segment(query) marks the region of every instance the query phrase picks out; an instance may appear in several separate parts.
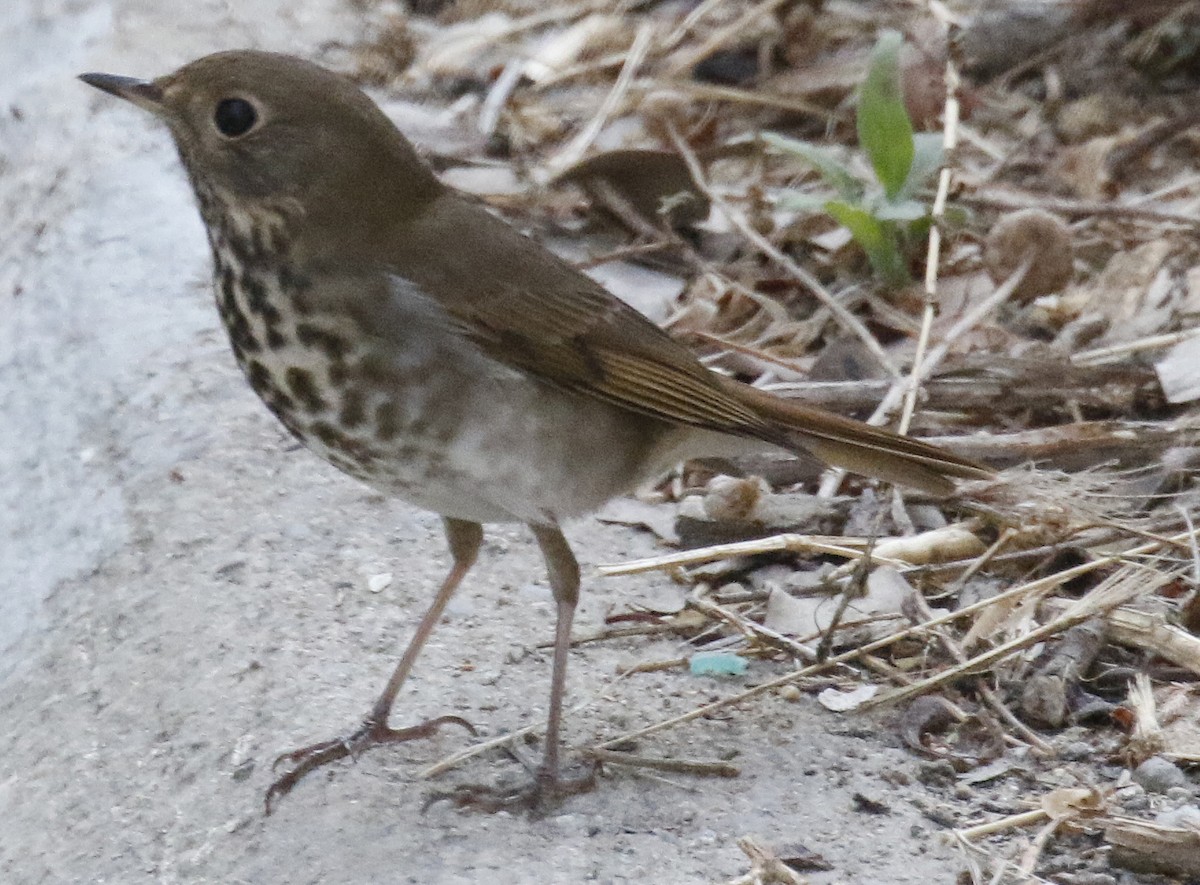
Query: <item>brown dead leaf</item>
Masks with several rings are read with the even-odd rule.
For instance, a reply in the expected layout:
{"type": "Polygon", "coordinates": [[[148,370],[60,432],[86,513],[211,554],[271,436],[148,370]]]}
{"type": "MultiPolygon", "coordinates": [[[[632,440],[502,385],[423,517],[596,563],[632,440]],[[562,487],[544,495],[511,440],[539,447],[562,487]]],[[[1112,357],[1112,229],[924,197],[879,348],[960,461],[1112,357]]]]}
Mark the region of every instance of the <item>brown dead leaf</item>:
{"type": "MultiPolygon", "coordinates": [[[[610,150],[584,160],[565,170],[554,179],[554,183],[574,183],[583,188],[598,208],[612,210],[606,203],[608,197],[601,185],[609,187],[651,226],[658,227],[664,219],[671,227],[687,227],[708,217],[710,206],[709,199],[695,184],[684,160],[674,152],[640,149],[610,150]]],[[[621,219],[620,211],[610,213],[621,219]]]]}

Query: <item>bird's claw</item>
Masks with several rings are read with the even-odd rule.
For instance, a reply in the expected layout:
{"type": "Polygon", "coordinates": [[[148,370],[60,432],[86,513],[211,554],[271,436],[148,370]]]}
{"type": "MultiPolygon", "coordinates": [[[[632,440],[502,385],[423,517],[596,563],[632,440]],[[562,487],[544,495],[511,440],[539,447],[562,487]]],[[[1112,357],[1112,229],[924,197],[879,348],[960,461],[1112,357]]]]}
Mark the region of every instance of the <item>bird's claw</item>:
{"type": "Polygon", "coordinates": [[[493,786],[481,784],[464,784],[449,790],[432,793],[427,797],[422,810],[426,812],[433,804],[444,800],[462,809],[484,813],[493,813],[509,810],[523,810],[537,817],[567,797],[588,792],[595,788],[599,765],[590,762],[582,773],[568,776],[541,771],[523,783],[511,787],[493,786]]]}
{"type": "Polygon", "coordinates": [[[357,759],[362,753],[374,746],[402,742],[432,736],[441,726],[452,724],[461,726],[474,735],[478,732],[471,723],[459,716],[446,715],[404,729],[394,729],[369,718],[353,733],[345,737],[317,743],[278,755],[272,765],[272,772],[285,763],[294,765],[270,785],[264,797],[265,814],[270,815],[277,800],[288,794],[301,779],[309,773],[327,764],[345,758],[357,759]]]}

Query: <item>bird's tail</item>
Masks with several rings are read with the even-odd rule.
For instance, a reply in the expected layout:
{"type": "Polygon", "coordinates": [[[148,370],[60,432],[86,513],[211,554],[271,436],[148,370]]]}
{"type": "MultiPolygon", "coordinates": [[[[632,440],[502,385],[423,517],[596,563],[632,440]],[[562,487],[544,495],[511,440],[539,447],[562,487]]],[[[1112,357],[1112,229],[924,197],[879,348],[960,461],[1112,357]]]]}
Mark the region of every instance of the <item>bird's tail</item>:
{"type": "Polygon", "coordinates": [[[778,437],[768,440],[793,450],[804,449],[827,463],[856,473],[915,488],[937,496],[947,496],[955,490],[953,479],[989,479],[995,474],[985,467],[944,449],[899,434],[772,395],[729,380],[729,385],[736,385],[739,397],[767,421],[778,437]]]}

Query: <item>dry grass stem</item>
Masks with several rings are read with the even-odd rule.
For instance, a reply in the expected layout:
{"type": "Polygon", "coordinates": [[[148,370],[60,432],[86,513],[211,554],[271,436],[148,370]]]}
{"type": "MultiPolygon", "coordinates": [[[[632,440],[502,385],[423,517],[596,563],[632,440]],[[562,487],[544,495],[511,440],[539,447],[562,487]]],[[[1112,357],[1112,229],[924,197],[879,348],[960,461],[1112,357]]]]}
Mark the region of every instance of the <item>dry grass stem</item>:
{"type": "Polygon", "coordinates": [[[1073,604],[1061,616],[1018,637],[925,679],[883,695],[878,695],[865,703],[864,709],[898,702],[946,684],[966,674],[983,670],[1011,656],[1094,616],[1104,614],[1140,594],[1149,594],[1176,578],[1176,572],[1162,571],[1139,565],[1128,565],[1100,584],[1084,597],[1073,604]]]}
{"type": "Polygon", "coordinates": [[[1023,828],[1044,822],[1049,816],[1043,808],[1011,815],[983,824],[955,831],[956,836],[969,842],[1014,829],[1023,828]]]}
{"type": "Polygon", "coordinates": [[[924,300],[920,330],[902,410],[896,432],[907,434],[914,413],[922,382],[929,374],[923,364],[938,306],[938,275],[940,266],[942,227],[953,171],[949,164],[958,142],[958,126],[960,107],[957,95],[959,77],[953,61],[948,59],[945,70],[946,92],[943,116],[943,148],[945,161],[939,172],[937,192],[930,213],[932,221],[929,232],[923,290],[924,300]]]}
{"type": "MultiPolygon", "coordinates": [[[[616,564],[598,566],[597,571],[603,576],[626,575],[693,565],[745,556],[785,552],[830,555],[855,560],[862,556],[868,539],[825,536],[783,534],[747,541],[716,545],[616,564]]],[[[905,562],[876,556],[874,560],[900,566],[909,565],[905,562]]]]}

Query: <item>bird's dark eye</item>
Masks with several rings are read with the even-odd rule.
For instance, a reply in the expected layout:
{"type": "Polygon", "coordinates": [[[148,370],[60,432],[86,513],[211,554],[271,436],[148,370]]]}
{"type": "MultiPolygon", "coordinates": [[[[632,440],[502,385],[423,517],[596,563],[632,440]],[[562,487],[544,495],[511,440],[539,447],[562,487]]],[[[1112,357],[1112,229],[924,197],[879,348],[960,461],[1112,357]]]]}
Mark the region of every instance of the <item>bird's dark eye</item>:
{"type": "Polygon", "coordinates": [[[239,137],[247,133],[256,124],[258,117],[257,112],[250,102],[241,98],[229,98],[220,101],[217,105],[214,114],[214,123],[219,132],[226,137],[233,138],[239,137]]]}

